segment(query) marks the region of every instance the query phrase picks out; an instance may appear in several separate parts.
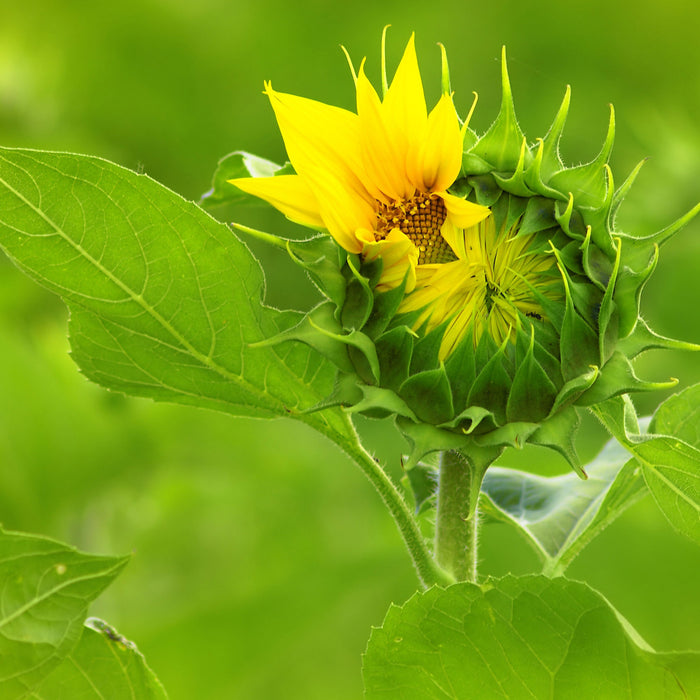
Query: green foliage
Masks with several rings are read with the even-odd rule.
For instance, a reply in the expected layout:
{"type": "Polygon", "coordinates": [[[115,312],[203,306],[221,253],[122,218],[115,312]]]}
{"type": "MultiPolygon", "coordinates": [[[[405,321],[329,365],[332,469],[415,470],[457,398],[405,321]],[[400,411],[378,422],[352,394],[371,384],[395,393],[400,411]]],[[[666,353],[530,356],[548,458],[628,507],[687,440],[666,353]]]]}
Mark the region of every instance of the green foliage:
{"type": "Polygon", "coordinates": [[[88,606],[119,574],[129,559],[124,557],[103,557],[84,554],[71,547],[46,538],[0,530],[0,589],[2,593],[0,612],[0,696],[9,700],[22,697],[34,690],[66,659],[80,639],[88,606]]]}
{"type": "Polygon", "coordinates": [[[373,630],[365,656],[363,673],[367,700],[437,700],[535,698],[540,700],[590,697],[611,700],[623,697],[646,698],[688,698],[700,692],[699,655],[692,653],[655,653],[603,597],[584,584],[560,578],[550,579],[542,576],[510,577],[488,581],[481,587],[464,582],[444,589],[436,588],[415,595],[402,606],[392,606],[380,628],[373,630]]]}
{"type": "Polygon", "coordinates": [[[71,335],[74,357],[88,377],[112,389],[156,399],[199,404],[240,415],[276,416],[311,404],[327,392],[331,379],[320,362],[310,363],[308,351],[286,352],[282,357],[269,349],[250,349],[250,345],[277,330],[275,312],[259,304],[264,282],[257,262],[227,228],[158,183],[97,158],[7,150],[0,157],[0,245],[23,270],[65,299],[71,310],[71,335]]]}
{"type": "Polygon", "coordinates": [[[586,481],[574,474],[551,477],[543,477],[513,469],[493,467],[486,472],[482,489],[484,512],[495,518],[515,525],[533,545],[543,564],[544,571],[549,574],[562,573],[581,550],[628,507],[641,498],[646,492],[638,465],[616,441],[611,440],[593,461],[585,466],[586,481]]]}
{"type": "Polygon", "coordinates": [[[119,700],[130,698],[141,700],[165,700],[168,696],[134,644],[120,635],[106,623],[96,618],[89,618],[86,622],[79,642],[73,651],[28,698],[32,700],[55,700],[59,698],[89,700],[119,700]]]}
{"type": "Polygon", "coordinates": [[[670,397],[659,409],[661,417],[658,422],[653,418],[649,427],[649,435],[640,435],[634,423],[634,410],[628,397],[619,397],[592,408],[603,424],[628,451],[632,453],[641,466],[644,478],[659,507],[672,525],[679,531],[700,544],[700,448],[693,420],[697,415],[697,398],[700,394],[700,388],[696,385],[677,395],[670,397]],[[691,444],[676,436],[676,430],[695,444],[691,444]],[[670,432],[667,434],[654,434],[657,429],[670,432]]]}

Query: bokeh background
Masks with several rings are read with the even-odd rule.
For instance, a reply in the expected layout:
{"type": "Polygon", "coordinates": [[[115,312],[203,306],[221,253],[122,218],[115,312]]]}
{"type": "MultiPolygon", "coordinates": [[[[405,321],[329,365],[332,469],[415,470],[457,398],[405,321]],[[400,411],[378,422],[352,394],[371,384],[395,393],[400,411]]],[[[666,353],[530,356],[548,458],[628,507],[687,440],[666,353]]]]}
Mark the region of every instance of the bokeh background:
{"type": "MultiPolygon", "coordinates": [[[[69,358],[63,305],[20,274],[4,258],[0,260],[0,520],[5,527],[50,535],[95,553],[134,553],[128,569],[93,609],[137,642],[175,700],[266,698],[342,700],[361,697],[360,658],[372,625],[379,625],[390,602],[403,603],[417,587],[412,568],[390,518],[360,472],[328,441],[289,421],[258,422],[112,395],[84,381],[69,358]]],[[[573,85],[572,111],[561,149],[570,163],[593,159],[604,139],[609,103],[615,103],[619,136],[611,162],[619,185],[640,159],[651,156],[620,215],[621,228],[646,235],[669,223],[700,200],[700,5],[688,0],[661,3],[603,0],[565,2],[354,2],[350,3],[217,0],[123,0],[118,3],[24,0],[0,8],[0,143],[7,145],[93,153],[146,173],[193,200],[208,188],[218,157],[241,148],[278,161],[284,160],[283,146],[262,90],[263,79],[272,79],[276,88],[352,108],[353,85],[339,45],[345,45],[356,63],[367,55],[369,76],[378,78],[380,29],[388,23],[391,70],[414,29],[429,101],[439,93],[439,40],[448,50],[457,106],[465,114],[474,89],[481,97],[472,125],[483,132],[498,112],[500,46],[506,44],[520,124],[531,139],[545,134],[568,83],[573,85]]],[[[663,649],[699,647],[698,548],[674,533],[648,497],[612,525],[574,564],[570,574],[600,589],[654,646],[663,649]]],[[[696,222],[664,247],[659,266],[645,292],[644,313],[659,332],[700,342],[700,222],[696,222]]],[[[504,526],[490,525],[482,538],[482,570],[491,574],[535,572],[537,563],[526,543],[504,526]]],[[[268,299],[274,304],[308,307],[313,293],[299,271],[274,252],[258,250],[270,272],[268,299]]],[[[700,381],[699,356],[669,352],[642,358],[639,374],[660,379],[676,375],[684,386],[700,381]]],[[[360,427],[374,451],[399,478],[401,443],[388,422],[363,422],[360,427]]],[[[504,461],[548,474],[564,472],[567,465],[543,451],[527,450],[504,461]]],[[[249,210],[219,214],[289,232],[289,224],[274,213],[249,210]]],[[[589,421],[578,446],[583,457],[593,456],[604,435],[589,421]]],[[[639,399],[641,411],[651,412],[661,395],[639,399]]]]}

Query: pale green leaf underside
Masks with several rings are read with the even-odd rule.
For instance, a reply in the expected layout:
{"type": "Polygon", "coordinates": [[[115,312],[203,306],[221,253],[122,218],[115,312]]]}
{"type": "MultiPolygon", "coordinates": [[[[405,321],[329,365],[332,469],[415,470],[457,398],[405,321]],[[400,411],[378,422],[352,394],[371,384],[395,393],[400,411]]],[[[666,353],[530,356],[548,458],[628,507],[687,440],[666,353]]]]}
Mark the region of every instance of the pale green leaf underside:
{"type": "Polygon", "coordinates": [[[80,637],[88,606],[114,579],[127,563],[128,558],[95,556],[82,553],[61,543],[45,538],[0,530],[0,699],[11,700],[22,697],[40,683],[70,652],[80,637]]]}
{"type": "Polygon", "coordinates": [[[28,698],[34,700],[166,700],[167,696],[162,686],[149,667],[135,645],[124,638],[102,621],[95,618],[89,618],[86,622],[79,642],[73,651],[28,698]]]}
{"type": "Polygon", "coordinates": [[[646,490],[638,465],[616,441],[611,440],[597,457],[585,467],[589,479],[583,480],[573,473],[555,477],[544,477],[508,468],[492,467],[487,471],[482,487],[485,497],[482,509],[489,515],[516,525],[534,546],[544,563],[544,571],[550,574],[562,572],[586,545],[621,513],[645,494],[646,490]]]}
{"type": "Polygon", "coordinates": [[[679,531],[700,544],[700,454],[696,419],[700,413],[700,384],[668,398],[659,408],[649,427],[650,435],[639,435],[630,428],[629,421],[622,417],[630,415],[630,402],[626,397],[616,397],[592,409],[608,429],[635,457],[642,467],[644,478],[659,507],[672,525],[679,531]]]}
{"type": "MultiPolygon", "coordinates": [[[[243,415],[270,417],[290,414],[319,402],[331,392],[334,372],[318,354],[297,343],[277,348],[253,348],[249,345],[277,333],[290,317],[262,305],[264,280],[258,262],[225,225],[218,223],[200,208],[152,180],[95,157],[5,149],[0,153],[0,247],[29,275],[64,298],[71,311],[71,342],[74,357],[88,378],[125,393],[192,404],[243,415]]],[[[336,410],[301,417],[325,433],[347,435],[347,420],[336,410]]]]}
{"type": "Polygon", "coordinates": [[[550,579],[542,576],[510,577],[486,583],[483,588],[463,582],[444,589],[436,588],[414,595],[403,607],[391,607],[381,628],[373,630],[364,659],[364,677],[367,700],[464,700],[468,698],[483,700],[580,700],[585,697],[600,700],[657,700],[694,697],[700,690],[699,655],[692,653],[659,654],[650,649],[616,614],[604,598],[584,584],[560,578],[550,579]]]}

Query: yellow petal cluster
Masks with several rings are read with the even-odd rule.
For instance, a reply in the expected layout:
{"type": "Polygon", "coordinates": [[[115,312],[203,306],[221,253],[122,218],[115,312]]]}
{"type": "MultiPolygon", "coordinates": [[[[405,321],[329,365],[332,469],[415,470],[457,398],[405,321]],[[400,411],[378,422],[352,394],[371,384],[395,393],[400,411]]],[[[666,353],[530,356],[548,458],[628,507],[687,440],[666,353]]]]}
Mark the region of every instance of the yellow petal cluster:
{"type": "Polygon", "coordinates": [[[366,77],[363,63],[356,78],[357,113],[297,96],[277,92],[266,82],[265,91],[271,102],[295,175],[230,180],[242,190],[267,201],[296,223],[328,231],[342,248],[369,261],[381,258],[384,266],[378,289],[393,289],[405,280],[407,293],[416,286],[416,268],[429,261],[457,259],[457,251],[450,249],[458,230],[473,227],[489,215],[489,209],[459,198],[446,192],[459,175],[462,156],[462,134],[451,95],[443,94],[433,109],[428,112],[412,36],[389,87],[382,100],[366,77]]]}

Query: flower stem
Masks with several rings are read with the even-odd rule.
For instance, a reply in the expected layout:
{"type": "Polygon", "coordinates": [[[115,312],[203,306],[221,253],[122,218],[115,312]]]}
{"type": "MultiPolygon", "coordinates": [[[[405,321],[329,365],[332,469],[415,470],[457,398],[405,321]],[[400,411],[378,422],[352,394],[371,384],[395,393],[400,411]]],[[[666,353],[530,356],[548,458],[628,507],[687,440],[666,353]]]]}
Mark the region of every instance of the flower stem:
{"type": "Polygon", "coordinates": [[[443,452],[439,473],[435,549],[437,564],[454,576],[455,580],[476,582],[478,577],[478,498],[483,471],[474,467],[462,453],[455,451],[443,452]]]}
{"type": "Polygon", "coordinates": [[[391,479],[381,466],[362,446],[353,427],[353,440],[344,439],[336,441],[343,449],[358,465],[377,491],[387,507],[395,522],[412,559],[420,582],[425,589],[433,585],[448,585],[455,582],[452,575],[440,567],[434,559],[411,511],[403,497],[391,479]]]}

